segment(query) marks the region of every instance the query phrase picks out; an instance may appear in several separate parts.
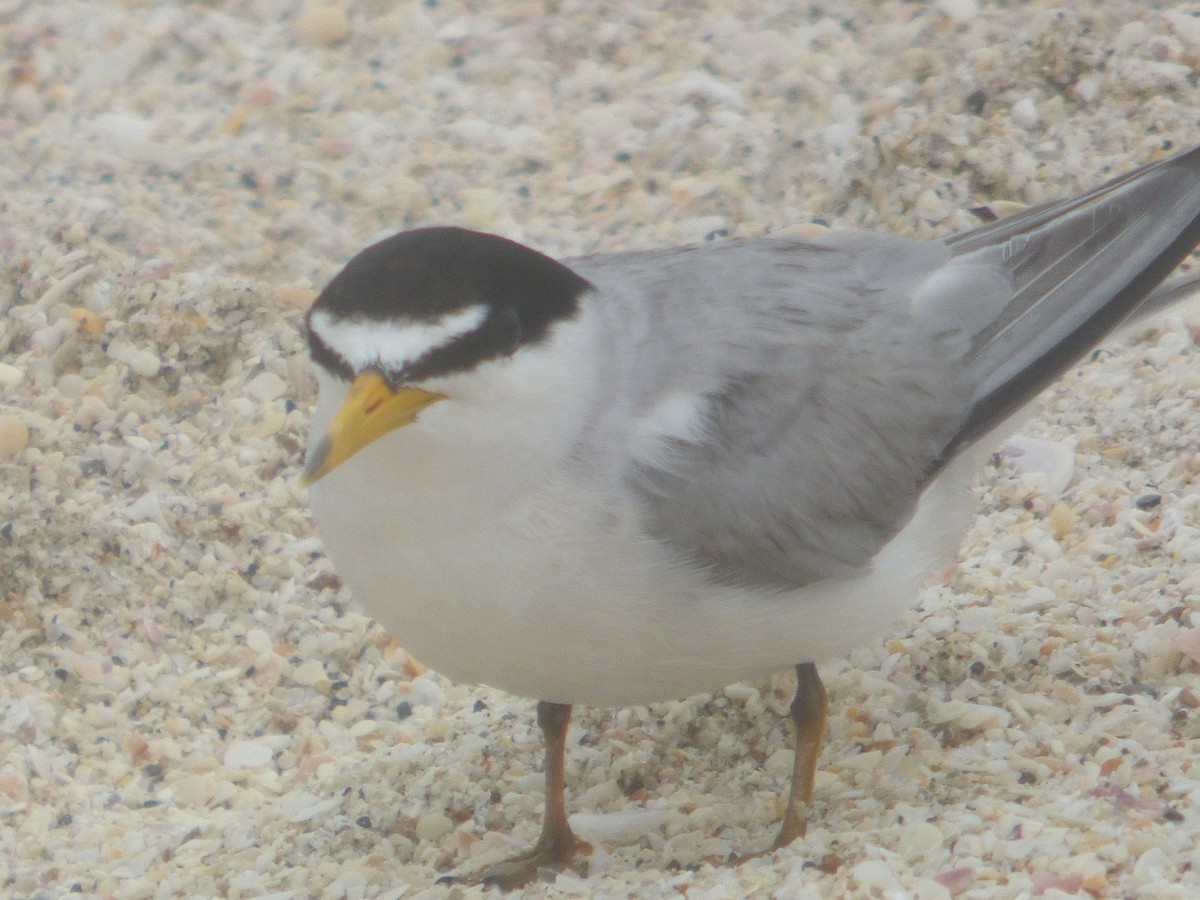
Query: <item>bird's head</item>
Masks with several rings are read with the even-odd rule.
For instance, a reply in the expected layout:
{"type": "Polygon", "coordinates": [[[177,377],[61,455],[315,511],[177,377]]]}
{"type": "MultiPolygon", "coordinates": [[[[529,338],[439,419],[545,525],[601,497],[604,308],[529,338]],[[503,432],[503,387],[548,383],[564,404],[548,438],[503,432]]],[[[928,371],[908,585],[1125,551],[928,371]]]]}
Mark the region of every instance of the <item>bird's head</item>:
{"type": "Polygon", "coordinates": [[[383,435],[414,421],[426,407],[453,397],[445,386],[490,361],[510,357],[521,349],[542,343],[556,323],[577,316],[581,296],[591,287],[587,281],[559,262],[505,238],[459,228],[437,227],[400,233],[370,246],[355,256],[319,295],[306,318],[309,348],[316,367],[346,387],[344,400],[321,435],[310,446],[302,481],[313,484],[383,435]]]}

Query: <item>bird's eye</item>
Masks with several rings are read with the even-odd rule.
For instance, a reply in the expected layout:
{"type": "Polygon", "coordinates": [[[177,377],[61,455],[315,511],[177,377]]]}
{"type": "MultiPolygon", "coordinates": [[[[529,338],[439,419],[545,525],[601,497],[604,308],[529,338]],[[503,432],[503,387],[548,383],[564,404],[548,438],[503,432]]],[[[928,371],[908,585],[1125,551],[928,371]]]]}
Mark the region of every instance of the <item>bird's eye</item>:
{"type": "Polygon", "coordinates": [[[499,314],[493,317],[495,331],[497,338],[497,345],[504,348],[503,355],[511,356],[520,347],[523,330],[520,318],[513,309],[506,309],[499,314]]]}

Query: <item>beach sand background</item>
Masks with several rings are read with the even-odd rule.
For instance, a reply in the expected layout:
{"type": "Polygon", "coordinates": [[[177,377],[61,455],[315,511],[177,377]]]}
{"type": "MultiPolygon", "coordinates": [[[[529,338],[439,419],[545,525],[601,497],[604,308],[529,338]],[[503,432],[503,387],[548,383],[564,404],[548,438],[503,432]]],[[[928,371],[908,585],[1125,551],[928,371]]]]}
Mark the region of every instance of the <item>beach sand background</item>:
{"type": "MultiPolygon", "coordinates": [[[[530,701],[440,679],[358,611],[321,552],[297,477],[314,391],[300,326],[314,293],[361,246],[401,228],[445,222],[496,231],[558,256],[826,227],[886,229],[926,237],[973,225],[972,206],[1063,197],[1200,140],[1200,5],[1195,3],[901,2],[381,2],[0,2],[0,810],[0,895],[16,898],[251,898],[470,897],[476,890],[433,883],[532,842],[540,823],[541,749],[530,701]]],[[[1049,391],[1022,434],[1047,441],[1045,460],[1023,474],[1006,461],[982,473],[979,516],[956,571],[931,586],[894,636],[823,667],[833,704],[811,829],[794,847],[730,868],[709,863],[767,845],[775,831],[790,765],[789,675],[649,709],[579,710],[569,739],[569,807],[595,847],[587,869],[529,887],[529,896],[676,897],[1200,897],[1200,486],[1200,317],[1183,310],[1086,358],[1049,391]]]]}

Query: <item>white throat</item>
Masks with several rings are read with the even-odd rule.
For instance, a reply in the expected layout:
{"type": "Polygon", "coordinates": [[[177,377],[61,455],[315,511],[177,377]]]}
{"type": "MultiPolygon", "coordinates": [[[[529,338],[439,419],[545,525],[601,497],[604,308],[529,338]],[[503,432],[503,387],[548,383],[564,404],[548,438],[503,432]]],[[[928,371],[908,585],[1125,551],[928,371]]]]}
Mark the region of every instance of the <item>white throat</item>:
{"type": "MultiPolygon", "coordinates": [[[[395,536],[440,522],[455,528],[488,518],[526,496],[567,460],[596,404],[598,386],[594,382],[594,367],[579,363],[597,352],[593,324],[584,311],[577,319],[559,324],[542,343],[524,347],[511,357],[487,360],[468,372],[421,381],[421,385],[448,398],[425,409],[416,421],[370,444],[311,488],[311,498],[328,545],[339,542],[325,521],[347,509],[367,514],[354,530],[369,522],[395,536]]],[[[321,435],[346,396],[347,383],[318,368],[319,393],[312,434],[321,435]]]]}

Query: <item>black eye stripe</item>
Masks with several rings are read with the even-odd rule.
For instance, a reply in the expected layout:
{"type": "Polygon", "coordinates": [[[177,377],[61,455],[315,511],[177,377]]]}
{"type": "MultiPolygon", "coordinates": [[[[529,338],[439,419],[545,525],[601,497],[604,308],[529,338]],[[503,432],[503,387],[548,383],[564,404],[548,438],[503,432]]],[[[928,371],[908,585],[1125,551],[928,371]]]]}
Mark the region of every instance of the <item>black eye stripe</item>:
{"type": "Polygon", "coordinates": [[[311,327],[309,321],[311,314],[311,309],[306,319],[305,332],[310,355],[314,363],[340,378],[348,381],[353,379],[355,373],[352,366],[338,354],[326,345],[316,334],[311,327]]]}
{"type": "Polygon", "coordinates": [[[415,381],[466,370],[483,361],[512,355],[521,344],[522,331],[519,321],[510,310],[495,311],[478,329],[462,335],[446,345],[431,350],[396,373],[402,381],[415,381]]]}

